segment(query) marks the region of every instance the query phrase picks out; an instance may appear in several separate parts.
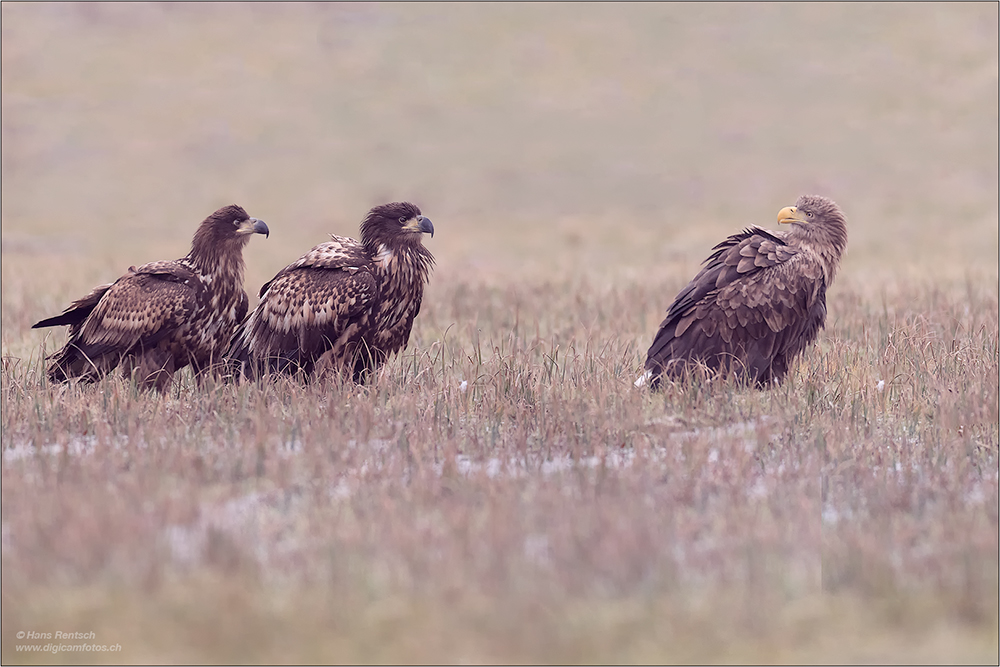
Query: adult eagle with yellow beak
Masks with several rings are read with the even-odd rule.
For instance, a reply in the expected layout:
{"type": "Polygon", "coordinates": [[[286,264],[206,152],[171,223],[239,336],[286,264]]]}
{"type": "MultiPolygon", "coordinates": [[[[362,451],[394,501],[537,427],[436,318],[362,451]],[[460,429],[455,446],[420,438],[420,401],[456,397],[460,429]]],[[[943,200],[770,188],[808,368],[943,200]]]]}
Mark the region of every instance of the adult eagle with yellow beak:
{"type": "Polygon", "coordinates": [[[836,204],[823,196],[803,195],[794,206],[781,209],[777,223],[790,225],[790,231],[773,232],[752,226],[716,245],[697,276],[676,296],[647,353],[645,372],[634,384],[658,387],[663,375],[676,378],[700,366],[714,373],[731,374],[762,389],[782,381],[795,358],[816,339],[826,320],[826,291],[833,281],[847,241],[846,219],[836,204]]]}

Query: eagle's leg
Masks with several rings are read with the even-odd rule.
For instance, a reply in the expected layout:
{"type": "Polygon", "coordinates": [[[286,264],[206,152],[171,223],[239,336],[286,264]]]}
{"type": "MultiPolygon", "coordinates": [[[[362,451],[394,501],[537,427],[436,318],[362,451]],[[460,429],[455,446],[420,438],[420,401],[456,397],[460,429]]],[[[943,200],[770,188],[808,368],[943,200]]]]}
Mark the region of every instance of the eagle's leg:
{"type": "Polygon", "coordinates": [[[135,355],[130,354],[124,357],[121,362],[122,377],[127,382],[131,380],[133,376],[137,371],[138,366],[135,355]]]}
{"type": "Polygon", "coordinates": [[[217,382],[226,379],[230,374],[230,370],[224,360],[209,357],[207,360],[193,361],[191,364],[196,384],[200,389],[208,376],[217,382]]]}
{"type": "Polygon", "coordinates": [[[155,388],[158,392],[163,393],[170,385],[175,369],[175,362],[174,357],[169,350],[158,346],[146,351],[140,356],[137,379],[139,384],[143,389],[155,388]]]}
{"type": "Polygon", "coordinates": [[[348,359],[353,359],[352,376],[353,381],[357,384],[367,384],[377,372],[386,359],[388,355],[381,350],[369,346],[366,341],[362,340],[358,345],[351,350],[351,355],[348,359]]]}

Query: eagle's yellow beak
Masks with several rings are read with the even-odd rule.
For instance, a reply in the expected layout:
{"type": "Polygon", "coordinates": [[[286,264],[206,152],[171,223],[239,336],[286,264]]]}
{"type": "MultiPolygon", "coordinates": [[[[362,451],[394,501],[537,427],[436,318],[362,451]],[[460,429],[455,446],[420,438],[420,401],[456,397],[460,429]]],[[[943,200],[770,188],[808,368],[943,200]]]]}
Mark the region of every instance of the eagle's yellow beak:
{"type": "Polygon", "coordinates": [[[809,221],[807,217],[799,211],[796,207],[791,206],[781,209],[778,214],[777,221],[780,224],[790,224],[797,222],[808,223],[809,221]]]}
{"type": "Polygon", "coordinates": [[[257,233],[266,235],[264,236],[269,238],[269,230],[264,221],[251,217],[241,223],[236,232],[241,235],[257,233]]]}

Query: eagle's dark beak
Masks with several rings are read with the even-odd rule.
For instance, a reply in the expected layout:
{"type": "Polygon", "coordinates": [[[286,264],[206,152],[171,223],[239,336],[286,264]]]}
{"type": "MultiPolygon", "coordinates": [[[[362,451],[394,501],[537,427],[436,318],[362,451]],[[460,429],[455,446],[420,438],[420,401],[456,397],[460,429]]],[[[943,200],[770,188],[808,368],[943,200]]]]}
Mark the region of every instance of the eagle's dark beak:
{"type": "Polygon", "coordinates": [[[419,215],[406,222],[402,229],[412,232],[429,233],[433,238],[434,232],[434,228],[430,219],[421,215],[419,215]]]}
{"type": "Polygon", "coordinates": [[[241,235],[257,233],[258,234],[264,234],[267,238],[269,235],[269,230],[264,221],[251,217],[242,222],[237,229],[237,233],[241,235]]]}
{"type": "Polygon", "coordinates": [[[253,228],[252,226],[253,233],[263,234],[267,239],[269,236],[269,229],[263,220],[258,219],[254,218],[250,218],[250,221],[253,222],[253,228]]]}
{"type": "Polygon", "coordinates": [[[434,233],[434,228],[431,220],[423,215],[418,217],[419,222],[419,226],[418,228],[421,232],[430,234],[433,239],[434,233]]]}

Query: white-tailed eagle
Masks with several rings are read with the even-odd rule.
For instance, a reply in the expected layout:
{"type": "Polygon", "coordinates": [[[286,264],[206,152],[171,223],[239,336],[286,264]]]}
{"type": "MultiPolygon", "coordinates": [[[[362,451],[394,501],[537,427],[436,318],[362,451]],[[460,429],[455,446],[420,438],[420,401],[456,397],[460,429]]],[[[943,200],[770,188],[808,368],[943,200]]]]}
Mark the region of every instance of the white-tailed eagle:
{"type": "Polygon", "coordinates": [[[136,381],[142,386],[164,390],[169,386],[174,372],[188,365],[201,372],[220,362],[235,328],[244,318],[248,308],[248,298],[243,287],[244,264],[242,252],[252,233],[270,234],[264,221],[249,217],[241,206],[231,205],[220,209],[205,219],[195,232],[191,250],[185,257],[172,261],[159,261],[131,268],[114,283],[97,286],[86,296],[74,302],[60,315],[35,323],[32,328],[69,325],[69,339],[65,346],[53,355],[47,373],[51,382],[64,382],[74,378],[93,383],[121,364],[127,377],[137,370],[136,381]]]}
{"type": "Polygon", "coordinates": [[[826,319],[826,292],[834,279],[847,241],[846,219],[834,202],[821,196],[806,195],[799,198],[795,206],[781,209],[777,222],[791,225],[790,231],[772,232],[753,226],[715,246],[698,275],[676,296],[648,351],[644,372],[635,385],[657,387],[663,375],[676,378],[701,363],[713,372],[731,373],[762,388],[783,379],[797,355],[815,340],[826,319]]]}
{"type": "Polygon", "coordinates": [[[228,357],[235,374],[256,377],[270,373],[304,373],[307,377],[317,369],[329,368],[349,374],[357,382],[363,382],[366,374],[377,369],[387,357],[406,346],[434,260],[421,241],[424,233],[434,234],[434,227],[416,206],[406,201],[374,207],[360,224],[360,240],[331,235],[331,241],[319,245],[282,270],[260,289],[260,302],[234,334],[228,357]]]}

